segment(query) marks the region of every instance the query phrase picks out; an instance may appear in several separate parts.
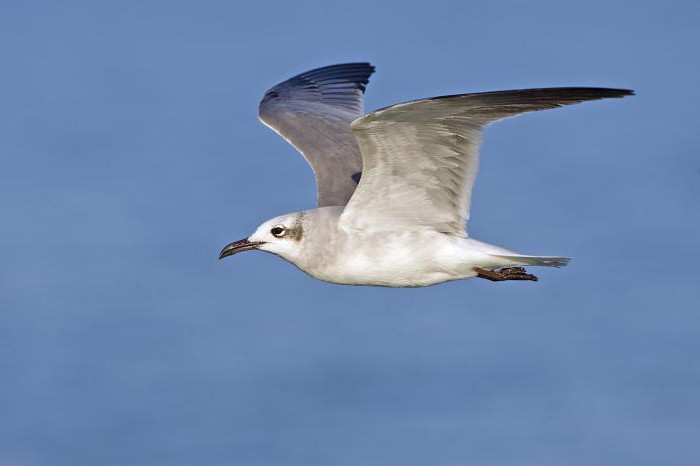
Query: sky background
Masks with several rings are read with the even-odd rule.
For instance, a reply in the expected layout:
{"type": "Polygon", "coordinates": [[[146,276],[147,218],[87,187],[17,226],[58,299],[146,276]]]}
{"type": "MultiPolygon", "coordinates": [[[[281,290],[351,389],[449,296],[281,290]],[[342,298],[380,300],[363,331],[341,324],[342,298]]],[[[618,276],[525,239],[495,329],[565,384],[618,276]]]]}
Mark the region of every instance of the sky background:
{"type": "Polygon", "coordinates": [[[699,2],[586,1],[452,2],[0,1],[0,466],[330,466],[540,466],[544,465],[689,466],[700,463],[700,278],[699,35],[699,2]],[[221,246],[245,236],[270,217],[315,206],[313,174],[291,146],[257,121],[257,105],[267,87],[313,67],[365,59],[378,66],[366,93],[367,110],[417,98],[463,92],[569,85],[633,88],[637,97],[581,105],[511,119],[487,128],[469,230],[472,237],[524,253],[574,257],[566,269],[534,269],[540,282],[493,283],[475,279],[420,289],[390,289],[338,286],[315,281],[275,256],[252,252],[218,262],[221,246]]]}

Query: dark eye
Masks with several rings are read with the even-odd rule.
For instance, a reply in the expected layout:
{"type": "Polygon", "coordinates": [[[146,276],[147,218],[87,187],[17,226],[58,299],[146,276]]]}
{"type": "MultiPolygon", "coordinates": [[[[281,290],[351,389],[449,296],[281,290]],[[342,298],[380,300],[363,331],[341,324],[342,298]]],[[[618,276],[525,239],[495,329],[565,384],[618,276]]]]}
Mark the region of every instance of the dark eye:
{"type": "Polygon", "coordinates": [[[285,228],[281,226],[276,226],[271,229],[271,231],[272,235],[276,237],[283,237],[286,232],[285,228]]]}

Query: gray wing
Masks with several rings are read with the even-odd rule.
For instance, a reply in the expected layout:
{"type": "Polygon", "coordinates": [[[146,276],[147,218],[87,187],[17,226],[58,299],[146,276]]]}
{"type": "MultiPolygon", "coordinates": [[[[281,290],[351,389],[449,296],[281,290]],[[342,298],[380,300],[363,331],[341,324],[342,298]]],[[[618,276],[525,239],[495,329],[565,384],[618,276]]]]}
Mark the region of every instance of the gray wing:
{"type": "Polygon", "coordinates": [[[259,107],[259,116],[262,122],[274,130],[300,151],[312,168],[316,177],[318,206],[346,206],[357,185],[358,174],[362,169],[362,159],[350,126],[351,122],[364,113],[363,98],[365,87],[375,68],[368,63],[350,63],[329,66],[308,71],[276,85],[266,93],[259,107]]]}
{"type": "Polygon", "coordinates": [[[340,226],[357,229],[430,230],[466,236],[466,225],[469,215],[472,188],[478,169],[481,132],[488,123],[526,112],[549,109],[590,100],[620,97],[634,94],[628,90],[597,88],[550,88],[468,94],[424,99],[397,105],[376,111],[354,121],[351,125],[363,155],[363,173],[358,188],[342,214],[340,226]]]}

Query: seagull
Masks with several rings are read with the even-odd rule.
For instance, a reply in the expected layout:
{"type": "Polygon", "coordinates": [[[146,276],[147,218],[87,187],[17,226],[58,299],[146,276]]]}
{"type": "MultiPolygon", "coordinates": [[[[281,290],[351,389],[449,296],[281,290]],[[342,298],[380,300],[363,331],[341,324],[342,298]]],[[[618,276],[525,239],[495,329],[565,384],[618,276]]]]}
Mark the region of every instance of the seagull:
{"type": "Polygon", "coordinates": [[[477,277],[493,281],[538,280],[523,267],[530,266],[562,267],[570,261],[568,257],[524,255],[473,239],[467,233],[473,183],[477,174],[482,129],[489,123],[527,112],[545,110],[586,101],[635,95],[633,91],[622,89],[575,87],[527,89],[442,96],[401,103],[364,114],[363,93],[375,68],[368,63],[348,63],[323,67],[302,73],[275,86],[266,92],[259,106],[259,119],[290,143],[302,154],[313,170],[317,185],[317,208],[275,217],[263,223],[247,238],[227,244],[220,253],[220,259],[245,251],[258,250],[276,254],[314,278],[337,284],[394,287],[422,287],[455,280],[477,277]]]}

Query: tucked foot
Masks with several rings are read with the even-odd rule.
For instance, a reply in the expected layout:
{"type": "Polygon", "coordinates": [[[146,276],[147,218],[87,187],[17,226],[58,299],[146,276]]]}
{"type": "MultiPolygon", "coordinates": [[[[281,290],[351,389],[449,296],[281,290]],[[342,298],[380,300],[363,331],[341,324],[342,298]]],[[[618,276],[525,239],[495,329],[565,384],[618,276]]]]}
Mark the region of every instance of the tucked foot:
{"type": "Polygon", "coordinates": [[[480,268],[473,268],[477,273],[477,277],[487,279],[491,281],[522,280],[535,281],[539,280],[535,275],[527,273],[523,267],[507,267],[492,271],[480,268]]]}

